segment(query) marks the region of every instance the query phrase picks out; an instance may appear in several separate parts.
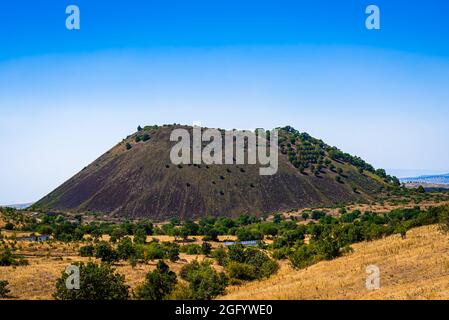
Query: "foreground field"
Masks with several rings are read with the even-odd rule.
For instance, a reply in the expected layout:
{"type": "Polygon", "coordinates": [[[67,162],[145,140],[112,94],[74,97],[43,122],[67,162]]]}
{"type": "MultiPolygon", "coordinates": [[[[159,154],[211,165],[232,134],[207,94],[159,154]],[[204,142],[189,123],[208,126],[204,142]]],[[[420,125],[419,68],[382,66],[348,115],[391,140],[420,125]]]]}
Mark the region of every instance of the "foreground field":
{"type": "MultiPolygon", "coordinates": [[[[441,234],[437,226],[425,226],[408,231],[406,239],[402,239],[398,234],[376,241],[353,244],[354,252],[331,261],[323,261],[302,270],[293,270],[287,261],[281,262],[281,268],[277,274],[266,280],[247,283],[239,286],[228,287],[228,293],[220,299],[396,299],[449,299],[449,236],[441,234]],[[371,264],[377,265],[381,272],[381,288],[373,291],[367,290],[365,286],[366,275],[365,268],[371,264]]],[[[27,257],[31,265],[18,267],[4,267],[0,269],[1,277],[10,281],[11,299],[52,299],[55,281],[68,264],[78,261],[84,261],[88,259],[77,256],[77,245],[65,244],[51,245],[21,243],[21,250],[27,257]]],[[[146,273],[154,268],[156,263],[140,264],[133,269],[126,261],[115,265],[118,271],[126,276],[127,283],[133,288],[143,281],[146,273]]],[[[180,260],[169,265],[177,273],[183,265],[196,258],[202,259],[203,256],[187,255],[181,254],[180,260]]]]}
{"type": "MultiPolygon", "coordinates": [[[[30,265],[17,267],[4,267],[0,268],[0,278],[5,279],[9,281],[9,288],[11,291],[9,299],[28,300],[46,300],[53,299],[52,295],[55,290],[55,283],[67,266],[75,262],[80,261],[86,262],[90,259],[77,256],[73,246],[69,245],[58,244],[52,251],[52,253],[47,255],[40,250],[34,254],[25,254],[30,265]]],[[[146,264],[139,264],[133,268],[129,263],[125,262],[116,263],[114,266],[120,274],[125,275],[127,284],[134,290],[145,279],[145,275],[150,271],[155,269],[157,262],[153,261],[146,264]]],[[[188,255],[180,254],[180,260],[174,263],[167,261],[170,269],[178,273],[183,266],[195,259],[202,260],[204,256],[198,255],[188,255]]],[[[215,269],[221,269],[216,264],[215,269]]]]}
{"type": "Polygon", "coordinates": [[[228,294],[221,299],[293,299],[297,300],[312,299],[449,299],[449,237],[441,233],[436,226],[427,226],[410,230],[407,234],[407,238],[403,239],[398,235],[394,235],[381,240],[360,243],[352,245],[354,252],[331,261],[324,261],[302,270],[293,270],[287,263],[283,263],[278,273],[269,279],[228,288],[228,294]],[[366,290],[365,283],[367,275],[365,268],[371,264],[375,264],[380,268],[381,276],[381,288],[377,290],[366,290]]]}

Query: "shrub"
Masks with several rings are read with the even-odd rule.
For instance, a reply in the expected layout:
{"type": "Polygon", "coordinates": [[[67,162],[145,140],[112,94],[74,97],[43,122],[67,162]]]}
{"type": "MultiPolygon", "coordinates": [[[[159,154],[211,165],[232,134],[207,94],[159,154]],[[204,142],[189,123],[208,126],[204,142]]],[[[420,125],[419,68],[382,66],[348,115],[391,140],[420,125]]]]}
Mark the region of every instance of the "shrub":
{"type": "Polygon", "coordinates": [[[316,210],[314,210],[311,215],[311,218],[314,220],[319,220],[325,216],[326,216],[326,213],[322,211],[316,210]]]}
{"type": "Polygon", "coordinates": [[[341,255],[340,249],[342,248],[341,243],[340,245],[339,239],[335,239],[331,236],[327,236],[327,237],[321,239],[314,244],[316,248],[317,253],[321,255],[324,259],[329,260],[333,259],[341,255]]]}
{"type": "Polygon", "coordinates": [[[263,238],[263,234],[259,231],[246,228],[241,228],[237,230],[236,235],[239,241],[259,240],[262,240],[263,238]]]}
{"type": "Polygon", "coordinates": [[[286,247],[281,247],[283,248],[275,249],[272,254],[272,255],[274,259],[280,260],[287,259],[291,252],[290,248],[286,247]]]}
{"type": "Polygon", "coordinates": [[[168,265],[163,261],[159,261],[155,270],[151,272],[147,273],[146,277],[145,282],[136,289],[135,295],[137,299],[146,300],[162,300],[166,298],[173,290],[177,282],[177,278],[175,273],[169,269],[168,265]]]}
{"type": "Polygon", "coordinates": [[[134,243],[139,244],[145,244],[147,236],[147,234],[144,228],[139,228],[135,231],[134,236],[134,243]]]}
{"type": "Polygon", "coordinates": [[[14,224],[13,224],[9,222],[7,223],[6,223],[4,228],[6,229],[4,230],[13,230],[14,228],[14,224]]]}
{"type": "Polygon", "coordinates": [[[360,210],[355,210],[350,213],[346,213],[342,214],[341,219],[342,222],[349,223],[354,222],[361,214],[360,210]]]}
{"type": "Polygon", "coordinates": [[[199,263],[196,259],[182,268],[180,274],[183,279],[189,282],[189,289],[188,298],[196,300],[209,300],[214,298],[219,295],[224,293],[227,285],[227,278],[225,274],[216,272],[211,266],[211,261],[205,260],[199,263]]]}
{"type": "Polygon", "coordinates": [[[88,245],[81,247],[79,250],[79,255],[82,257],[93,257],[95,249],[93,245],[88,245]]]}
{"type": "Polygon", "coordinates": [[[311,245],[303,245],[296,249],[289,257],[291,263],[294,268],[304,268],[314,263],[316,254],[315,250],[313,249],[311,245]]]}
{"type": "Polygon", "coordinates": [[[95,257],[99,259],[101,259],[102,262],[111,263],[117,260],[117,254],[116,252],[109,243],[104,241],[101,241],[96,244],[95,249],[95,257]]]}
{"type": "Polygon", "coordinates": [[[217,262],[220,266],[225,266],[227,263],[228,259],[228,255],[226,251],[223,247],[220,247],[213,251],[212,252],[212,256],[217,262]]]}
{"type": "Polygon", "coordinates": [[[161,245],[156,242],[151,242],[147,247],[145,252],[145,256],[147,260],[163,259],[164,257],[164,250],[161,245]]]}
{"type": "Polygon", "coordinates": [[[126,237],[121,240],[120,241],[117,246],[117,255],[119,259],[126,260],[130,259],[132,257],[136,257],[137,253],[137,251],[135,245],[134,245],[129,237],[126,237]]]}
{"type": "Polygon", "coordinates": [[[0,252],[0,266],[22,266],[27,265],[29,264],[27,260],[20,256],[13,254],[12,250],[8,248],[6,248],[0,252]]]}
{"type": "Polygon", "coordinates": [[[197,255],[202,253],[202,247],[196,244],[189,244],[181,246],[180,251],[189,255],[197,255]]]}
{"type": "Polygon", "coordinates": [[[169,259],[172,262],[177,262],[175,261],[179,260],[180,246],[176,243],[164,242],[163,245],[163,247],[165,251],[165,257],[169,259]]]}
{"type": "Polygon", "coordinates": [[[7,298],[8,295],[10,291],[7,287],[9,285],[8,281],[4,280],[0,280],[0,298],[7,298]]]}
{"type": "Polygon", "coordinates": [[[80,290],[69,290],[66,286],[66,281],[69,275],[64,271],[56,283],[56,290],[53,295],[55,299],[60,300],[125,300],[129,298],[129,287],[125,284],[125,280],[124,276],[119,274],[108,264],[97,264],[89,261],[87,264],[81,263],[75,263],[74,265],[78,266],[80,271],[80,290]]]}
{"type": "Polygon", "coordinates": [[[229,277],[241,280],[247,280],[251,281],[256,279],[256,268],[253,266],[249,264],[232,261],[231,261],[227,264],[226,268],[229,273],[229,277]]]}
{"type": "MultiPolygon", "coordinates": [[[[254,269],[252,273],[255,280],[270,276],[278,270],[278,265],[275,261],[271,259],[262,251],[258,249],[254,248],[246,248],[241,245],[234,245],[229,247],[229,251],[228,256],[230,261],[237,262],[237,263],[250,265],[254,269]]],[[[230,268],[234,268],[235,270],[231,271],[235,274],[239,274],[240,271],[248,271],[246,267],[241,265],[240,268],[246,270],[237,270],[239,266],[234,266],[228,261],[226,268],[231,272],[230,268]]]]}
{"type": "Polygon", "coordinates": [[[201,246],[201,250],[202,254],[206,255],[207,257],[211,252],[212,247],[210,243],[206,242],[203,242],[201,246]]]}

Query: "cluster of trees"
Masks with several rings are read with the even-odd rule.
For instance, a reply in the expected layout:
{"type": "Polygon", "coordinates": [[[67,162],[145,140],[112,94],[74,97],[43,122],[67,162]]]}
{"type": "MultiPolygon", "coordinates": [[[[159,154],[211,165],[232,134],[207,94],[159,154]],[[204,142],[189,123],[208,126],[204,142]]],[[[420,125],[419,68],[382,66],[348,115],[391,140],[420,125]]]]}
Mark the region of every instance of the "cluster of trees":
{"type": "Polygon", "coordinates": [[[357,210],[349,213],[344,211],[339,218],[332,217],[327,215],[321,218],[318,223],[311,223],[302,227],[304,234],[309,237],[309,243],[306,245],[299,235],[296,241],[292,241],[280,240],[282,237],[277,238],[270,247],[273,249],[273,256],[280,259],[289,258],[294,267],[302,268],[324,259],[328,260],[337,257],[350,249],[350,245],[357,242],[375,240],[393,234],[399,234],[405,239],[407,231],[411,228],[436,223],[442,220],[448,221],[449,227],[449,219],[446,220],[441,217],[449,216],[449,207],[445,206],[441,207],[434,207],[424,211],[417,207],[409,209],[397,209],[385,214],[380,214],[368,212],[362,214],[357,210]]]}
{"type": "MultiPolygon", "coordinates": [[[[144,282],[138,286],[133,293],[125,282],[125,277],[121,275],[109,264],[89,262],[87,264],[83,263],[74,264],[79,267],[80,275],[79,289],[75,290],[68,289],[66,285],[69,275],[63,271],[61,276],[56,282],[56,289],[53,295],[56,300],[127,300],[132,298],[140,300],[188,299],[191,300],[206,300],[215,298],[216,296],[224,293],[228,282],[227,276],[214,270],[209,260],[203,260],[201,263],[195,260],[183,267],[180,272],[180,276],[185,282],[180,283],[177,276],[163,260],[159,260],[155,269],[146,274],[144,282]]],[[[1,282],[0,284],[0,294],[1,292],[1,282]]]]}
{"type": "MultiPolygon", "coordinates": [[[[326,145],[323,141],[312,137],[306,133],[302,133],[289,126],[281,128],[279,143],[282,153],[287,154],[290,162],[303,173],[309,167],[311,172],[316,175],[320,174],[322,169],[326,167],[334,172],[336,168],[332,161],[333,160],[340,163],[348,163],[358,168],[361,173],[364,171],[370,172],[379,176],[386,182],[395,186],[400,186],[400,182],[398,178],[393,176],[387,175],[384,169],[376,169],[359,157],[348,154],[343,152],[337,148],[326,145]]],[[[337,176],[336,179],[338,182],[343,183],[342,177],[337,176]]]]}
{"type": "Polygon", "coordinates": [[[235,235],[238,230],[243,227],[260,221],[262,220],[254,215],[244,214],[235,219],[224,217],[209,217],[201,218],[198,222],[194,222],[189,219],[182,223],[176,219],[172,219],[169,223],[162,226],[158,234],[164,234],[172,236],[176,238],[181,238],[185,240],[189,236],[202,235],[204,241],[217,241],[219,235],[235,235]]]}
{"type": "Polygon", "coordinates": [[[156,241],[153,241],[148,244],[135,243],[128,237],[126,237],[121,239],[115,247],[109,242],[104,241],[100,241],[95,244],[91,244],[81,247],[79,252],[80,256],[97,258],[106,263],[112,263],[120,260],[129,261],[133,265],[139,262],[148,262],[149,260],[164,259],[168,259],[174,262],[179,259],[180,247],[177,243],[165,242],[160,243],[156,241]]]}
{"type": "Polygon", "coordinates": [[[99,238],[103,235],[110,235],[111,242],[115,242],[126,236],[134,236],[135,242],[144,243],[148,235],[153,235],[155,230],[153,223],[148,220],[142,220],[135,223],[127,221],[120,224],[101,222],[82,223],[82,217],[81,214],[70,220],[61,215],[53,214],[48,214],[42,213],[37,218],[32,218],[20,228],[23,231],[34,232],[48,235],[52,235],[55,240],[67,242],[74,241],[83,241],[87,235],[95,239],[99,238]]]}

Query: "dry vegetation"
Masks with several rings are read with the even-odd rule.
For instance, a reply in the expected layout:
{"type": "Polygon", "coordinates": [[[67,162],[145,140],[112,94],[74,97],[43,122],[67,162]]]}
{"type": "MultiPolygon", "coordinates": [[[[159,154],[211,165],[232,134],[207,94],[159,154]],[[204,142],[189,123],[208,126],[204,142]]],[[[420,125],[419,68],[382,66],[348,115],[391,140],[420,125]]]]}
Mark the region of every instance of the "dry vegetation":
{"type": "MultiPolygon", "coordinates": [[[[55,283],[67,266],[75,262],[81,261],[85,262],[90,259],[78,256],[78,244],[67,244],[58,242],[50,244],[26,242],[16,244],[17,252],[27,258],[29,266],[5,267],[0,267],[0,279],[8,280],[9,284],[8,288],[11,290],[10,299],[35,300],[52,299],[52,295],[55,290],[55,283]]],[[[113,265],[118,272],[125,275],[127,284],[133,289],[143,282],[147,273],[156,267],[157,261],[152,261],[146,264],[137,264],[134,268],[127,262],[121,261],[113,265]]],[[[180,258],[176,263],[166,261],[170,269],[178,273],[183,266],[195,259],[201,260],[205,257],[201,255],[188,255],[181,253],[180,258]]],[[[218,265],[214,265],[216,269],[222,269],[218,265]]],[[[98,262],[100,260],[89,258],[98,262]]]]}
{"type": "Polygon", "coordinates": [[[331,261],[324,261],[303,270],[293,270],[287,262],[283,263],[279,272],[267,280],[249,283],[242,286],[228,288],[228,295],[221,298],[228,299],[293,299],[297,300],[306,299],[449,299],[449,237],[441,233],[436,226],[426,226],[410,230],[407,234],[407,238],[403,239],[398,235],[391,236],[384,239],[371,242],[365,242],[352,245],[354,252],[350,254],[331,261]],[[381,289],[370,291],[365,288],[365,282],[367,275],[364,268],[371,264],[376,264],[381,270],[381,289]]]}
{"type": "MultiPolygon", "coordinates": [[[[437,226],[425,226],[408,231],[406,240],[396,235],[381,240],[353,244],[354,252],[332,261],[324,261],[302,270],[293,270],[287,262],[281,262],[281,268],[277,274],[266,280],[247,283],[240,286],[232,286],[228,288],[228,294],[222,299],[393,299],[449,299],[449,236],[441,234],[437,226]],[[379,266],[381,273],[381,288],[373,291],[365,289],[366,267],[371,264],[379,266]]],[[[29,260],[30,265],[17,267],[1,267],[0,278],[9,280],[12,299],[51,299],[55,282],[67,265],[76,261],[87,261],[88,259],[77,256],[78,245],[59,243],[40,243],[19,242],[15,248],[29,260]]],[[[133,269],[128,262],[120,262],[115,265],[118,271],[126,276],[127,283],[133,288],[142,282],[147,272],[155,268],[156,261],[145,264],[139,264],[133,269]]],[[[171,269],[177,273],[184,265],[196,258],[203,259],[202,255],[190,255],[180,254],[180,260],[175,263],[168,262],[171,269]]]]}

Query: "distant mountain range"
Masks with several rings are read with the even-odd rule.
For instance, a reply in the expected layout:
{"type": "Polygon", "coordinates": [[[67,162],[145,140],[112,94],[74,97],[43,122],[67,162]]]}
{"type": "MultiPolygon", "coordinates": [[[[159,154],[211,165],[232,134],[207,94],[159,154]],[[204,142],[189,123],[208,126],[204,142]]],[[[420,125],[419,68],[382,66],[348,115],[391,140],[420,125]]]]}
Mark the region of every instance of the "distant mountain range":
{"type": "Polygon", "coordinates": [[[27,203],[25,204],[19,204],[5,205],[1,205],[1,207],[7,207],[16,209],[20,210],[25,209],[29,207],[35,203],[27,203]]]}
{"type": "Polygon", "coordinates": [[[403,183],[417,183],[436,184],[449,185],[449,172],[448,174],[438,175],[427,175],[415,177],[402,178],[399,180],[403,183]]]}

